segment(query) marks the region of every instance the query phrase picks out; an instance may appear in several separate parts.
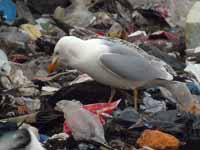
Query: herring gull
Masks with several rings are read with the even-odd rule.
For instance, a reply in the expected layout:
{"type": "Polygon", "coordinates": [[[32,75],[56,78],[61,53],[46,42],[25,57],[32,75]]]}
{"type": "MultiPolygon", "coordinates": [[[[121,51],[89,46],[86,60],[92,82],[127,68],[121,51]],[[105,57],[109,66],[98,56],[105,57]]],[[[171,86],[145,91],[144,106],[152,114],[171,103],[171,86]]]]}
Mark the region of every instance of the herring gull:
{"type": "MultiPolygon", "coordinates": [[[[134,90],[139,87],[145,87],[162,86],[166,88],[174,95],[181,107],[186,111],[196,111],[196,107],[194,107],[194,101],[192,96],[190,92],[184,83],[173,81],[173,77],[175,73],[171,67],[163,61],[155,57],[148,54],[144,51],[138,47],[131,43],[121,40],[116,40],[108,38],[96,38],[87,40],[83,40],[74,36],[65,36],[58,41],[55,47],[53,57],[52,63],[49,67],[49,71],[54,70],[60,60],[64,63],[89,75],[97,81],[103,84],[108,85],[112,87],[123,89],[132,89],[134,90]]],[[[136,100],[134,103],[135,107],[137,106],[136,100]]],[[[200,108],[198,103],[198,109],[200,108]]]]}

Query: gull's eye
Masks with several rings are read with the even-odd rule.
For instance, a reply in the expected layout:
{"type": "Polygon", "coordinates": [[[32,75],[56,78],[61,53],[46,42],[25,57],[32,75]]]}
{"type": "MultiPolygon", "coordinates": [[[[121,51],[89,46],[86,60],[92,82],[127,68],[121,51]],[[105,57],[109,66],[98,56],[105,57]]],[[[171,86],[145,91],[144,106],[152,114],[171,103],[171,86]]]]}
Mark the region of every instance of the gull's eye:
{"type": "Polygon", "coordinates": [[[59,52],[57,51],[53,54],[58,55],[59,55],[59,52]]]}
{"type": "Polygon", "coordinates": [[[5,72],[7,71],[3,68],[1,68],[1,72],[5,72]]]}

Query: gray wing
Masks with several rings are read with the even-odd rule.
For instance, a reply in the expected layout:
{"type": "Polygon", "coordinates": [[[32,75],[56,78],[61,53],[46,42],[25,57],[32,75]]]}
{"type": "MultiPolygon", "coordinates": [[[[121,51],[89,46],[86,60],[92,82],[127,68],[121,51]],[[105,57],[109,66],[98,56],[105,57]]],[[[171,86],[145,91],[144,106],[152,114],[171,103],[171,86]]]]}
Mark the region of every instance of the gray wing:
{"type": "Polygon", "coordinates": [[[104,65],[106,69],[108,69],[112,72],[123,78],[125,78],[129,80],[138,81],[147,81],[157,79],[163,79],[170,80],[173,78],[172,75],[167,72],[166,68],[159,63],[155,61],[151,61],[144,57],[136,51],[133,49],[132,51],[129,47],[119,44],[106,41],[108,42],[104,43],[105,45],[109,46],[109,52],[111,53],[103,53],[100,57],[100,63],[104,65]]]}

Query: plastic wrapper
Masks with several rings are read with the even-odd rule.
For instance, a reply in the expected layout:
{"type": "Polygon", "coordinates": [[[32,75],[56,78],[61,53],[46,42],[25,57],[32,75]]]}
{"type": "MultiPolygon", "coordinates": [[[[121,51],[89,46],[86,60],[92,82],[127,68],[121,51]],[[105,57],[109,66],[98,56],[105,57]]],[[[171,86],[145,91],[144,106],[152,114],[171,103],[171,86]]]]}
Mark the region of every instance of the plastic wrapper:
{"type": "Polygon", "coordinates": [[[93,114],[82,107],[82,105],[78,102],[62,100],[56,104],[58,109],[64,112],[64,117],[72,131],[72,134],[75,140],[79,141],[80,140],[91,140],[96,141],[102,143],[106,143],[106,141],[104,135],[104,130],[102,125],[98,118],[93,114]]]}
{"type": "MultiPolygon", "coordinates": [[[[102,113],[111,114],[118,105],[119,104],[121,100],[118,100],[118,101],[110,103],[100,103],[94,104],[84,105],[83,108],[91,112],[96,115],[101,122],[103,126],[105,123],[105,121],[101,115],[102,113]]],[[[67,122],[64,122],[64,132],[68,134],[71,134],[71,129],[68,127],[67,122]]]]}

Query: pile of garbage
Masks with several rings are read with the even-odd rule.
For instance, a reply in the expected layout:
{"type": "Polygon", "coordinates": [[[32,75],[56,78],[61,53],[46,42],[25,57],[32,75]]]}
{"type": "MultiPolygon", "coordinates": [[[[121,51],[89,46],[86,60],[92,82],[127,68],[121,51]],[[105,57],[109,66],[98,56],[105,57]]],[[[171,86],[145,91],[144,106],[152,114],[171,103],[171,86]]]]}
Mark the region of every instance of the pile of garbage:
{"type": "Polygon", "coordinates": [[[200,31],[200,2],[195,0],[82,0],[0,0],[0,111],[0,147],[5,150],[17,149],[24,150],[103,150],[107,149],[114,150],[166,150],[170,149],[177,150],[194,149],[199,147],[200,135],[200,31]],[[99,83],[95,79],[75,68],[71,67],[66,63],[61,63],[54,72],[48,72],[56,44],[63,36],[74,36],[84,40],[96,38],[113,40],[117,42],[121,41],[140,48],[146,56],[156,58],[169,65],[173,71],[174,83],[182,83],[185,87],[174,86],[171,91],[157,84],[151,87],[140,87],[137,94],[131,89],[116,89],[114,96],[112,87],[99,83]],[[187,98],[183,90],[189,90],[191,100],[187,98]],[[138,104],[134,103],[133,99],[138,99],[138,104]],[[174,96],[175,91],[178,95],[174,96]]]}

